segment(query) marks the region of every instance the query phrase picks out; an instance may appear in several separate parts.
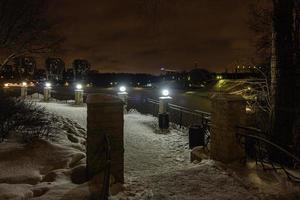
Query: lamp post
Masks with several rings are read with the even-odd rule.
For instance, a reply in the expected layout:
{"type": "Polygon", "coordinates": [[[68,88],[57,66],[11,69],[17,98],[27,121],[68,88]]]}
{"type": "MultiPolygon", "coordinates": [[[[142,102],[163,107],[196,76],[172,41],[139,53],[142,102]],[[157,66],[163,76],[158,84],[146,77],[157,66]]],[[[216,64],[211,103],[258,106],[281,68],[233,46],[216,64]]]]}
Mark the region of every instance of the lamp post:
{"type": "Polygon", "coordinates": [[[124,113],[128,112],[127,111],[128,95],[127,91],[126,93],[127,88],[124,86],[120,86],[119,88],[119,92],[117,94],[119,98],[123,101],[124,105],[123,108],[124,106],[124,113]]]}
{"type": "Polygon", "coordinates": [[[169,120],[168,105],[169,103],[172,99],[173,98],[169,96],[169,90],[165,89],[162,90],[162,95],[163,96],[159,97],[159,128],[163,130],[167,130],[169,127],[169,120]]]}
{"type": "Polygon", "coordinates": [[[76,86],[75,93],[75,105],[79,105],[83,104],[83,88],[81,84],[77,84],[76,86]]]}
{"type": "Polygon", "coordinates": [[[51,96],[51,83],[50,82],[46,82],[45,84],[44,91],[44,101],[47,102],[50,100],[51,96]]]}
{"type": "Polygon", "coordinates": [[[21,98],[26,98],[27,96],[27,83],[26,82],[22,82],[21,87],[21,98]]]}
{"type": "Polygon", "coordinates": [[[5,83],[3,89],[4,93],[8,93],[9,88],[9,84],[7,83],[5,83]]]}

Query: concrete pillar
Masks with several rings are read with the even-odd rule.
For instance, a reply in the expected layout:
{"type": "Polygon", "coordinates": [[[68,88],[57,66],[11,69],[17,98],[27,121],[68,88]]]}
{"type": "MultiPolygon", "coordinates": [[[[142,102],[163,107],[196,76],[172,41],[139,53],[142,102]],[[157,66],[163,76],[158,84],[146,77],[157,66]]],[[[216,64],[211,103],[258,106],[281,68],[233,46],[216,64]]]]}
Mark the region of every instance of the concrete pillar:
{"type": "Polygon", "coordinates": [[[44,90],[44,101],[47,102],[50,100],[51,96],[51,88],[47,87],[45,87],[44,90]]]}
{"type": "Polygon", "coordinates": [[[119,98],[121,99],[124,104],[123,109],[124,107],[124,113],[128,112],[127,111],[128,99],[128,93],[126,92],[119,92],[117,93],[119,98]]]}
{"type": "Polygon", "coordinates": [[[163,114],[167,113],[168,104],[172,99],[172,98],[168,96],[166,97],[159,97],[159,114],[163,114]]]}
{"type": "Polygon", "coordinates": [[[168,96],[164,96],[166,97],[159,97],[159,113],[158,117],[159,121],[159,128],[163,131],[168,130],[169,128],[169,114],[167,108],[168,110],[168,105],[172,98],[168,96]]]}
{"type": "Polygon", "coordinates": [[[211,139],[210,146],[211,158],[225,163],[228,163],[242,159],[245,155],[244,151],[238,143],[236,137],[236,126],[245,124],[246,116],[246,101],[242,97],[238,96],[221,93],[215,95],[212,99],[212,120],[211,139]]]}
{"type": "Polygon", "coordinates": [[[5,94],[8,94],[9,92],[9,87],[7,83],[5,84],[4,85],[3,90],[5,94]]]}
{"type": "Polygon", "coordinates": [[[79,89],[76,89],[75,92],[75,105],[79,105],[83,104],[83,90],[79,89]]]}
{"type": "Polygon", "coordinates": [[[25,86],[23,87],[21,87],[21,98],[26,98],[27,96],[27,87],[25,86]]]}
{"type": "Polygon", "coordinates": [[[111,174],[114,178],[115,182],[120,183],[124,183],[124,153],[123,130],[124,123],[123,114],[123,102],[119,98],[102,94],[90,94],[87,98],[87,173],[89,178],[100,175],[102,171],[105,167],[105,134],[109,137],[110,141],[111,151],[111,174]]]}

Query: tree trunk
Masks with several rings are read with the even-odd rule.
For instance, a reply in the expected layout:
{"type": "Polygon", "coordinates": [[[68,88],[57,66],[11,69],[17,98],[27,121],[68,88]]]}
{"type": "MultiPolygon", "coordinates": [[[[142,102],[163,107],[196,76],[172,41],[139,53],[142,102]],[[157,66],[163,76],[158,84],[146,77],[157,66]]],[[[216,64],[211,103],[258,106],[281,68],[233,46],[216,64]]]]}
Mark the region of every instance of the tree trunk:
{"type": "Polygon", "coordinates": [[[273,18],[273,40],[271,72],[272,99],[271,130],[271,136],[274,141],[282,146],[287,147],[292,144],[293,130],[293,126],[295,118],[296,99],[296,73],[295,50],[294,45],[296,41],[293,35],[295,26],[293,14],[295,10],[295,0],[273,0],[274,11],[273,18]]]}

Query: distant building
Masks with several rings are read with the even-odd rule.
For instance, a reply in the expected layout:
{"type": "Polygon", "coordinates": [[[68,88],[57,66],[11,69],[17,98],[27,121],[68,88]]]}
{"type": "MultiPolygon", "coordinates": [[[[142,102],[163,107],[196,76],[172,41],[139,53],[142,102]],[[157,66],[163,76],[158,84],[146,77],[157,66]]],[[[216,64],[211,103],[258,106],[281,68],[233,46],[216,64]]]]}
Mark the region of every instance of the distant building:
{"type": "Polygon", "coordinates": [[[47,78],[49,80],[57,82],[63,80],[63,76],[65,69],[65,64],[63,60],[59,58],[47,58],[45,62],[47,78]]]}
{"type": "Polygon", "coordinates": [[[73,61],[74,79],[77,80],[86,80],[88,75],[88,73],[91,67],[90,63],[86,60],[81,59],[77,59],[73,61]]]}
{"type": "Polygon", "coordinates": [[[46,74],[47,74],[45,69],[37,69],[35,74],[34,79],[38,81],[45,81],[47,76],[46,74]]]}
{"type": "Polygon", "coordinates": [[[65,72],[64,76],[64,80],[69,81],[67,82],[72,82],[74,79],[74,69],[72,68],[68,68],[65,72]]]}
{"type": "Polygon", "coordinates": [[[258,66],[260,67],[254,66],[236,66],[235,69],[235,73],[258,73],[260,71],[264,71],[264,67],[258,66]]]}
{"type": "Polygon", "coordinates": [[[35,73],[36,69],[36,62],[34,58],[32,57],[21,56],[13,59],[13,66],[15,69],[16,75],[21,79],[32,79],[35,73]]]}

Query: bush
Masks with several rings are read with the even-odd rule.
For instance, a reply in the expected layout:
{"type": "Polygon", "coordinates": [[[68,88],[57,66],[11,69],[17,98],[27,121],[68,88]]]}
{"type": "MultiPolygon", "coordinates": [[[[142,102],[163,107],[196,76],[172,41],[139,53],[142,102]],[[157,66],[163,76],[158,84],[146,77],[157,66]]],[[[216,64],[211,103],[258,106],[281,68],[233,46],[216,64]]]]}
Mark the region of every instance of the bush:
{"type": "Polygon", "coordinates": [[[50,115],[46,113],[44,108],[38,106],[34,103],[25,101],[21,99],[12,98],[0,93],[0,133],[1,141],[8,137],[10,132],[14,131],[18,134],[20,134],[24,142],[30,142],[36,139],[42,139],[40,138],[50,139],[53,135],[55,128],[50,125],[52,125],[50,115]]]}

